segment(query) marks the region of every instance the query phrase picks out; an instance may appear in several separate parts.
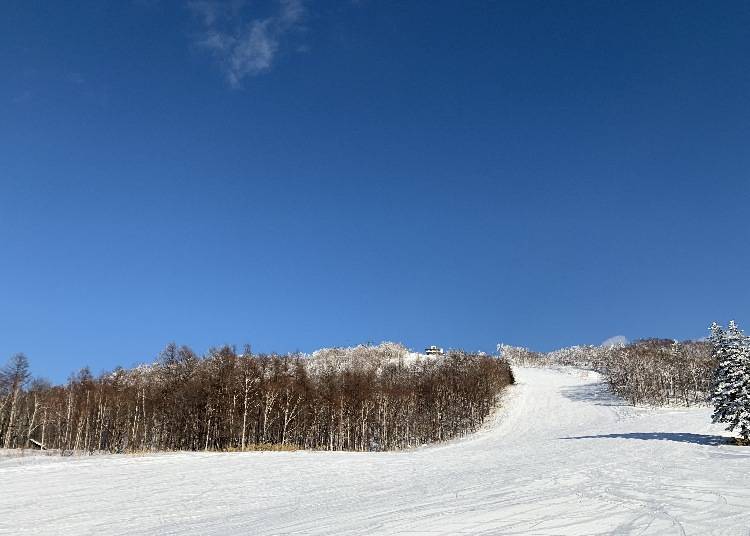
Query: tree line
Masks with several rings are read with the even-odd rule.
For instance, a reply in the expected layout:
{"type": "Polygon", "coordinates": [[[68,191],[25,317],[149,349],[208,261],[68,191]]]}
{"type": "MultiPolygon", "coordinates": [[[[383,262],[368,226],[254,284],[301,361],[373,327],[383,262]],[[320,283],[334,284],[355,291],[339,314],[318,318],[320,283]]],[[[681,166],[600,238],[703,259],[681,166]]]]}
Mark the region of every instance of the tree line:
{"type": "Polygon", "coordinates": [[[499,352],[513,363],[522,366],[571,366],[594,370],[601,373],[613,392],[633,404],[670,405],[694,405],[707,403],[717,362],[709,342],[699,341],[686,341],[680,342],[668,339],[649,338],[626,344],[599,346],[576,346],[545,353],[534,352],[526,348],[503,345],[498,346],[499,352]]]}
{"type": "Polygon", "coordinates": [[[212,349],[201,357],[186,346],[168,345],[153,364],[127,369],[122,368],[94,377],[87,367],[72,375],[64,386],[31,380],[27,358],[16,355],[0,373],[0,447],[15,448],[38,445],[64,452],[112,452],[189,450],[244,450],[267,447],[339,450],[375,451],[407,448],[458,437],[476,430],[495,406],[503,388],[514,382],[510,366],[504,359],[452,350],[443,356],[430,357],[409,353],[403,346],[391,343],[321,350],[309,356],[298,354],[253,354],[248,346],[240,353],[228,346],[212,349]]]}

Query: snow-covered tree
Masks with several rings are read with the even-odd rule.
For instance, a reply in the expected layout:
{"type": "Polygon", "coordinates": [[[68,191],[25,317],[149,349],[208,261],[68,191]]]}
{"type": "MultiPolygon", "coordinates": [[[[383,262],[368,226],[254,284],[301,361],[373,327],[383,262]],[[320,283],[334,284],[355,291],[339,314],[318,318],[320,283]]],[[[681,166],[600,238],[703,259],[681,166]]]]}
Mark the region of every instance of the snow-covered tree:
{"type": "Polygon", "coordinates": [[[750,338],[745,335],[735,322],[731,320],[726,331],[715,323],[711,327],[711,341],[717,364],[715,372],[711,400],[714,407],[713,422],[727,424],[727,430],[736,431],[746,441],[750,436],[750,338]]]}
{"type": "Polygon", "coordinates": [[[705,341],[687,341],[677,342],[671,339],[648,338],[625,344],[620,341],[609,341],[605,346],[579,345],[544,353],[534,352],[526,348],[499,344],[497,348],[499,355],[515,366],[548,367],[567,366],[595,370],[603,375],[613,392],[634,404],[644,404],[661,405],[678,404],[682,405],[705,404],[711,392],[712,378],[716,366],[710,343],[705,341]]]}

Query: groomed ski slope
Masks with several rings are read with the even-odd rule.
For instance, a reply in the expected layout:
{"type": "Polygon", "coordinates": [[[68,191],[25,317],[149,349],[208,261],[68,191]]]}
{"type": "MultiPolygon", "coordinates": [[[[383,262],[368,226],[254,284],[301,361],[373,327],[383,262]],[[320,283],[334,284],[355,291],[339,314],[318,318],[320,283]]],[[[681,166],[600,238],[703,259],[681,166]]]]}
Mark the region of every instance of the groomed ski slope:
{"type": "Polygon", "coordinates": [[[558,535],[629,534],[750,534],[750,449],[719,444],[721,428],[710,425],[708,409],[633,409],[608,396],[594,372],[516,369],[518,384],[509,390],[503,407],[482,432],[447,444],[400,453],[191,453],[73,458],[45,457],[0,458],[0,534],[192,535],[351,534],[447,535],[514,534],[558,535]]]}

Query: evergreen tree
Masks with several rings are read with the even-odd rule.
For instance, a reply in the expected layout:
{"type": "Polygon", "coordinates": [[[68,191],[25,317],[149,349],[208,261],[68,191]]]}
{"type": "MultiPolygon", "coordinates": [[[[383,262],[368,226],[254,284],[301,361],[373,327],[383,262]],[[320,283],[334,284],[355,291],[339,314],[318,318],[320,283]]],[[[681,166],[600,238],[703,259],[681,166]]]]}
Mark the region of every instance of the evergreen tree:
{"type": "Polygon", "coordinates": [[[727,430],[732,431],[737,430],[740,436],[746,440],[750,437],[750,340],[732,320],[725,332],[715,322],[711,328],[711,341],[718,364],[715,373],[711,400],[714,406],[713,422],[727,423],[727,430]]]}
{"type": "Polygon", "coordinates": [[[712,415],[713,422],[724,422],[727,414],[730,396],[728,385],[728,373],[731,368],[730,363],[732,356],[728,349],[727,339],[727,335],[721,326],[714,322],[711,326],[711,335],[709,339],[713,350],[713,355],[717,363],[712,384],[711,401],[714,407],[714,411],[712,415]]]}

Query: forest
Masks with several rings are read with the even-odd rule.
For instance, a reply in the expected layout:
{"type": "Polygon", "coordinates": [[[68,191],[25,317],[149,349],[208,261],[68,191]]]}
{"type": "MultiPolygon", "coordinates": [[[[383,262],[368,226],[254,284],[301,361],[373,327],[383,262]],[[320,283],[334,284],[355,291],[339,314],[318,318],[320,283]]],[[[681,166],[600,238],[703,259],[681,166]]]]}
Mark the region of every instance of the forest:
{"type": "Polygon", "coordinates": [[[710,343],[702,341],[688,341],[680,342],[668,339],[649,338],[627,344],[600,346],[575,346],[544,353],[534,352],[526,348],[498,344],[500,354],[514,364],[525,366],[572,366],[594,370],[601,373],[613,392],[632,404],[669,405],[702,405],[708,402],[716,363],[710,343]]]}
{"type": "Polygon", "coordinates": [[[30,378],[28,359],[22,353],[13,357],[0,373],[0,448],[41,447],[66,453],[124,452],[194,450],[308,449],[378,451],[408,448],[461,436],[476,430],[496,405],[504,388],[514,382],[509,363],[504,359],[455,350],[441,356],[415,355],[397,343],[320,350],[310,355],[253,354],[248,346],[240,354],[231,346],[215,348],[200,356],[184,345],[169,344],[153,363],[128,369],[120,368],[94,377],[87,367],[72,375],[64,386],[30,378]]]}

